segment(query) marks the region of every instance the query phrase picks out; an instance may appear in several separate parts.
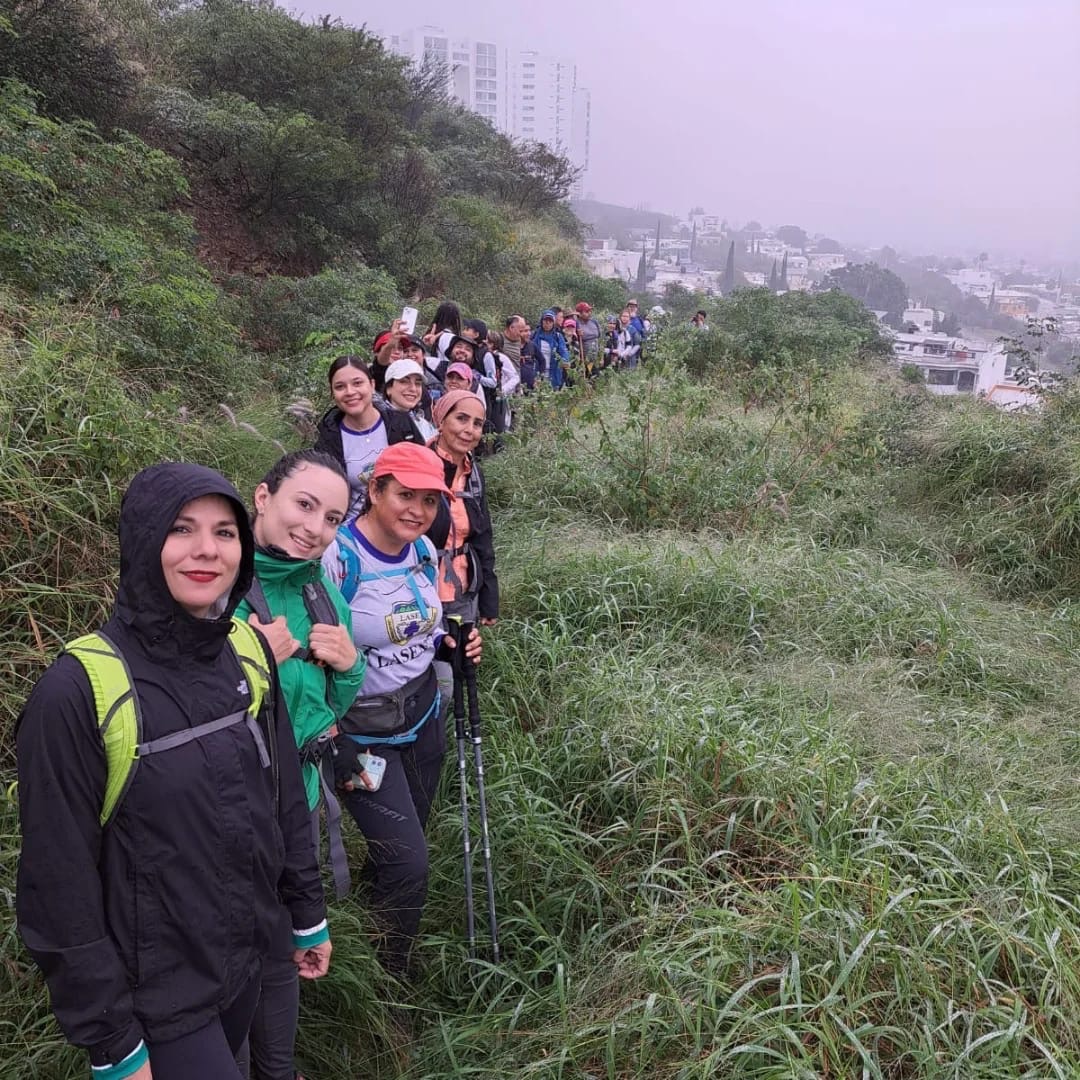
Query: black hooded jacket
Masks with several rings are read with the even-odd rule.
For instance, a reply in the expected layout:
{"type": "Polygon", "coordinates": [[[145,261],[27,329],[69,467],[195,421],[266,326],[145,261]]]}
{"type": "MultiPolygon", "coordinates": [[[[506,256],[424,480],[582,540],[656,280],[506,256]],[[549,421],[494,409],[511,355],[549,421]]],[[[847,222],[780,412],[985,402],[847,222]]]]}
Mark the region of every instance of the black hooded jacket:
{"type": "MultiPolygon", "coordinates": [[[[140,760],[130,787],[106,828],[99,825],[107,772],[91,689],[80,662],[64,654],[40,678],[20,716],[17,734],[22,847],[17,886],[17,917],[22,938],[47,979],[57,1020],[71,1042],[89,1049],[93,1065],[116,1064],[139,1045],[181,1037],[209,1023],[258,972],[285,903],[296,929],[312,929],[326,917],[295,741],[282,706],[264,708],[259,721],[272,763],[263,768],[250,730],[243,723],[140,760]]],[[[236,712],[250,704],[243,671],[228,641],[231,614],[252,583],[254,542],[245,510],[234,488],[217,473],[200,466],[166,463],[137,475],[123,500],[120,519],[120,581],[113,615],[102,629],[128,662],[143,712],[143,739],[150,740],[236,712]],[[244,555],[224,613],[207,619],[193,617],[173,599],[165,581],[160,553],[176,516],[186,502],[212,493],[233,503],[244,555]]],[[[275,701],[280,702],[273,658],[266,648],[275,701]]]]}
{"type": "MultiPolygon", "coordinates": [[[[339,408],[331,407],[322,417],[319,422],[314,449],[328,453],[344,465],[345,459],[340,425],[345,416],[339,408]]],[[[425,441],[420,431],[408,413],[385,405],[381,406],[376,406],[385,425],[388,445],[404,441],[424,445],[425,441]]]]}

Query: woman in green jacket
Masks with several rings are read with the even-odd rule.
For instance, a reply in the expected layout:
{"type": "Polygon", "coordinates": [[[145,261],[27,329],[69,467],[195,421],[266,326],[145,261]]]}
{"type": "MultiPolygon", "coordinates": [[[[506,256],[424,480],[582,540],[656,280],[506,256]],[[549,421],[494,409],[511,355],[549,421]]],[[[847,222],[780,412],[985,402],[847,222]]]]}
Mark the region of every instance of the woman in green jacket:
{"type": "MultiPolygon", "coordinates": [[[[320,558],[348,513],[349,483],[339,462],[321,451],[303,450],[284,455],[256,488],[254,497],[255,583],[237,611],[265,635],[277,661],[280,683],[303,764],[303,776],[313,823],[313,842],[317,848],[320,786],[328,793],[328,820],[341,815],[329,787],[321,785],[319,768],[323,750],[329,750],[331,729],[353,702],[365,677],[366,659],[353,645],[350,608],[322,570],[320,558]]],[[[293,1054],[299,1003],[299,982],[294,964],[284,962],[291,954],[291,931],[286,935],[287,918],[283,917],[280,948],[273,951],[263,968],[262,994],[250,1034],[251,1080],[294,1080],[293,1054]]],[[[340,844],[340,830],[331,829],[331,852],[340,891],[348,885],[343,849],[335,859],[335,838],[340,844]]]]}

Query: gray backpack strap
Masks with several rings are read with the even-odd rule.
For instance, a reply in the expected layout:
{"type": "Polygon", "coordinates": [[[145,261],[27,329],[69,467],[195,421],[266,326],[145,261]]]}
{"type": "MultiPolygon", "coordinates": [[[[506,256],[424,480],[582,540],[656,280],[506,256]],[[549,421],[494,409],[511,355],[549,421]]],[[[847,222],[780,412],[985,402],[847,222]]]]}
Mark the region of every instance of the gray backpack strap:
{"type": "Polygon", "coordinates": [[[261,765],[264,769],[270,765],[270,759],[263,735],[254,717],[245,709],[196,726],[178,731],[154,740],[138,744],[135,752],[139,758],[174,749],[204,737],[226,729],[240,723],[246,723],[257,746],[261,765]]]}

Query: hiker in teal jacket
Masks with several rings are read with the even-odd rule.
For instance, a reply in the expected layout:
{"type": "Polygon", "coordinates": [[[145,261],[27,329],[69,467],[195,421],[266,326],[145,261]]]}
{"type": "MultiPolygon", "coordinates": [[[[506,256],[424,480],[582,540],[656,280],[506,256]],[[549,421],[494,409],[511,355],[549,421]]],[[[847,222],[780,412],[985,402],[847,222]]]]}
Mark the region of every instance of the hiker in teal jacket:
{"type": "MultiPolygon", "coordinates": [[[[265,636],[277,660],[281,688],[301,758],[308,806],[313,815],[313,839],[317,847],[321,759],[330,749],[330,730],[352,704],[364,680],[367,658],[353,644],[350,609],[338,590],[325,576],[319,560],[348,513],[349,483],[339,462],[318,450],[292,452],[279,460],[256,489],[254,500],[255,583],[236,612],[254,624],[265,636]]],[[[279,945],[264,962],[260,1002],[250,1032],[251,1080],[294,1080],[293,1055],[299,1003],[299,983],[295,968],[285,965],[286,943],[283,929],[279,945]]],[[[341,816],[331,790],[325,787],[333,866],[340,894],[348,886],[347,865],[336,822],[341,816]]]]}

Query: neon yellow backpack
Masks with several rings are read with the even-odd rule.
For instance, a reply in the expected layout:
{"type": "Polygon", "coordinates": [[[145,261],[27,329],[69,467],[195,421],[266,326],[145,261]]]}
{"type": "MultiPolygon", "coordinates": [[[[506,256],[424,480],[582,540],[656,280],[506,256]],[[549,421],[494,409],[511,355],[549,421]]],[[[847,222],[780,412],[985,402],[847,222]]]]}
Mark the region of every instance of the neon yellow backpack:
{"type": "Polygon", "coordinates": [[[261,640],[248,623],[233,618],[233,631],[229,639],[244,672],[251,699],[248,709],[144,743],[141,710],[131,675],[124,657],[114,644],[100,631],[83,636],[67,644],[64,651],[79,660],[85,670],[93,692],[99,729],[104,745],[107,767],[107,780],[100,820],[101,826],[107,825],[131,785],[141,757],[171,749],[241,722],[246,723],[257,745],[262,766],[269,767],[270,759],[256,718],[270,693],[271,681],[261,640]]]}

